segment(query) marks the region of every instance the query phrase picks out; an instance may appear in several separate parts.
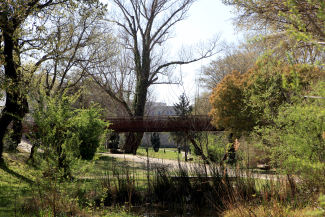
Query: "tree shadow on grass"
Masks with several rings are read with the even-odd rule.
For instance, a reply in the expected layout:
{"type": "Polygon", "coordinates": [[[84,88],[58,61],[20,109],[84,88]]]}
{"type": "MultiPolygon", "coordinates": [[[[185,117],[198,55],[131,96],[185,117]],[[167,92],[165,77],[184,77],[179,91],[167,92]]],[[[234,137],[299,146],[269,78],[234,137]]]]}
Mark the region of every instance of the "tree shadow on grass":
{"type": "Polygon", "coordinates": [[[3,162],[1,162],[0,165],[0,169],[1,169],[6,172],[16,177],[17,178],[22,180],[29,184],[33,184],[35,182],[30,179],[16,172],[11,169],[3,162]]]}

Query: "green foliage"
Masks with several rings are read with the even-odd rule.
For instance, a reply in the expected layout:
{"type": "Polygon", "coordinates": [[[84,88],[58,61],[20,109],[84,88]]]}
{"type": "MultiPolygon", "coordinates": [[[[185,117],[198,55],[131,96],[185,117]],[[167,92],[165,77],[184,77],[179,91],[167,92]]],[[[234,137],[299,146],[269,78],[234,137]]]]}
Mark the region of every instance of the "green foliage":
{"type": "Polygon", "coordinates": [[[297,0],[285,0],[284,3],[288,10],[279,12],[279,16],[289,21],[285,25],[289,34],[297,40],[310,43],[316,46],[320,49],[324,48],[317,42],[324,41],[325,37],[325,28],[324,24],[325,20],[325,12],[324,14],[325,6],[324,1],[320,0],[301,1],[297,0]]]}
{"type": "Polygon", "coordinates": [[[325,195],[323,195],[321,194],[318,199],[318,201],[320,206],[316,208],[318,209],[317,210],[309,212],[308,214],[311,216],[324,216],[325,212],[324,209],[325,211],[325,195]]]}
{"type": "Polygon", "coordinates": [[[105,132],[105,128],[108,124],[103,122],[99,117],[100,110],[94,106],[89,109],[84,109],[74,110],[72,107],[73,102],[77,99],[77,95],[72,96],[60,95],[51,98],[42,94],[39,95],[38,103],[33,102],[34,111],[32,114],[35,123],[37,127],[36,135],[33,136],[34,140],[34,146],[38,146],[45,152],[44,154],[52,165],[50,170],[56,173],[64,169],[64,175],[70,175],[70,164],[78,158],[81,157],[82,159],[91,160],[100,144],[101,135],[105,132]]]}
{"type": "Polygon", "coordinates": [[[190,115],[193,109],[193,107],[191,106],[187,97],[184,92],[183,94],[179,96],[179,102],[174,104],[173,108],[174,108],[176,115],[181,116],[183,116],[190,115]]]}
{"type": "MultiPolygon", "coordinates": [[[[190,104],[188,99],[184,92],[183,94],[179,96],[179,102],[174,104],[173,108],[174,108],[176,115],[181,117],[175,117],[178,118],[182,118],[187,116],[190,115],[193,109],[193,108],[190,104]]],[[[170,134],[172,138],[172,139],[177,145],[181,146],[185,146],[185,144],[188,139],[184,132],[180,131],[178,132],[171,132],[170,134]]],[[[194,135],[195,134],[191,135],[193,137],[194,135]]]]}
{"type": "Polygon", "coordinates": [[[41,147],[41,148],[45,150],[47,156],[51,158],[60,158],[64,156],[66,163],[72,158],[76,156],[80,155],[79,148],[80,142],[79,133],[75,130],[75,121],[77,120],[78,112],[71,109],[71,104],[75,99],[71,97],[63,96],[58,95],[52,98],[48,97],[44,95],[39,95],[39,103],[34,103],[33,106],[34,110],[32,114],[34,121],[37,126],[37,141],[41,147]]]}
{"type": "Polygon", "coordinates": [[[208,153],[209,159],[210,157],[211,162],[218,163],[220,162],[225,152],[225,148],[224,147],[225,145],[223,136],[218,136],[210,134],[209,137],[208,153]]]}
{"type": "Polygon", "coordinates": [[[262,124],[270,124],[273,118],[277,116],[278,108],[285,103],[293,102],[292,97],[299,91],[308,89],[311,82],[316,81],[325,77],[325,72],[313,66],[305,65],[291,65],[283,61],[278,61],[269,54],[267,54],[256,63],[255,67],[244,74],[240,74],[236,72],[224,78],[213,91],[210,97],[210,102],[213,107],[210,114],[213,116],[213,122],[216,126],[221,128],[230,129],[236,133],[235,137],[238,138],[241,132],[251,132],[255,126],[262,124]]]}
{"type": "Polygon", "coordinates": [[[74,123],[76,127],[76,131],[78,132],[80,141],[79,150],[81,158],[87,160],[92,160],[97,150],[102,142],[101,140],[102,136],[105,132],[105,128],[109,125],[99,118],[100,116],[100,110],[95,106],[90,107],[92,108],[82,110],[78,110],[78,116],[74,123]]]}
{"type": "MultiPolygon", "coordinates": [[[[270,154],[274,165],[279,167],[286,173],[299,175],[304,181],[308,185],[316,187],[325,183],[325,156],[324,152],[325,148],[325,103],[324,99],[311,99],[306,101],[301,99],[299,103],[293,104],[285,104],[279,107],[278,116],[272,120],[274,124],[261,127],[255,130],[260,141],[260,146],[266,149],[270,154]]],[[[311,93],[318,96],[325,96],[324,81],[316,83],[318,84],[313,86],[315,89],[311,93]]]]}

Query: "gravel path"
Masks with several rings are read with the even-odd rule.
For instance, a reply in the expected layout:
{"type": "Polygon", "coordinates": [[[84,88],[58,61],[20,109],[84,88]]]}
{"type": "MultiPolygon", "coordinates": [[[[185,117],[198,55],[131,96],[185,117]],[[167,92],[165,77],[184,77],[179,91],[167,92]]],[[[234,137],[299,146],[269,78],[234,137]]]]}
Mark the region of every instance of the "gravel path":
{"type": "MultiPolygon", "coordinates": [[[[103,155],[110,156],[116,158],[120,158],[125,159],[129,161],[138,163],[142,165],[144,167],[146,167],[148,162],[151,169],[153,168],[160,167],[166,167],[170,169],[178,169],[181,164],[182,168],[186,168],[192,169],[199,168],[201,171],[205,169],[203,164],[199,164],[194,162],[188,162],[159,158],[155,158],[136,155],[126,154],[113,154],[108,152],[106,153],[100,153],[103,155]]],[[[18,150],[30,153],[32,145],[31,144],[28,140],[22,139],[20,144],[18,146],[18,150]]],[[[276,179],[280,178],[275,175],[265,174],[251,174],[251,177],[263,179],[276,179]]],[[[235,175],[235,173],[234,169],[227,168],[228,173],[231,177],[235,175]]],[[[206,167],[208,174],[211,174],[211,167],[207,164],[206,167]]],[[[219,172],[222,172],[220,167],[218,167],[219,172]]]]}
{"type": "MultiPolygon", "coordinates": [[[[141,164],[145,167],[149,161],[150,168],[154,168],[158,166],[160,167],[163,166],[167,167],[170,169],[177,169],[179,168],[179,164],[181,164],[182,168],[186,168],[192,169],[199,168],[201,171],[205,169],[203,164],[200,164],[192,162],[184,162],[182,161],[180,162],[176,160],[163,159],[159,158],[153,158],[149,157],[149,158],[142,156],[127,154],[113,154],[108,152],[106,153],[102,153],[102,155],[110,156],[112,157],[125,159],[132,162],[136,162],[141,164]]],[[[254,174],[249,174],[249,177],[262,179],[275,180],[286,178],[283,176],[281,176],[269,174],[258,174],[252,173],[254,174]]],[[[230,168],[226,168],[229,176],[235,176],[236,173],[234,169],[230,168]]],[[[212,174],[211,170],[213,169],[209,166],[211,165],[206,165],[206,167],[208,174],[212,174]]],[[[217,167],[220,173],[223,173],[222,169],[219,167],[217,167]]],[[[240,176],[244,177],[247,176],[243,174],[240,176]]]]}

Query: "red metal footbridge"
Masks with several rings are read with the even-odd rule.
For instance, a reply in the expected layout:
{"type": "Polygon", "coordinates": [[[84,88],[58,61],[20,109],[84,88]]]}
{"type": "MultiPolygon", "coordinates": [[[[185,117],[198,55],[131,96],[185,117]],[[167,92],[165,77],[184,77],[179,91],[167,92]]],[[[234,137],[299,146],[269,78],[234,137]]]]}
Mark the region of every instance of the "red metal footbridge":
{"type": "MultiPolygon", "coordinates": [[[[189,132],[194,131],[222,131],[225,129],[218,129],[211,124],[212,120],[212,117],[205,115],[191,115],[189,116],[155,116],[133,117],[128,116],[124,117],[107,117],[106,120],[111,123],[108,128],[117,132],[183,132],[188,138],[197,150],[204,160],[208,161],[206,157],[201,150],[194,140],[189,132]]],[[[29,122],[29,124],[24,124],[23,130],[24,132],[37,131],[37,127],[34,122],[29,122]]]]}
{"type": "Polygon", "coordinates": [[[218,129],[211,124],[212,117],[205,115],[191,115],[189,116],[155,116],[133,117],[128,116],[122,117],[109,117],[105,119],[112,124],[107,128],[114,130],[116,132],[172,132],[181,131],[185,132],[192,131],[220,131],[224,129],[218,129]]]}

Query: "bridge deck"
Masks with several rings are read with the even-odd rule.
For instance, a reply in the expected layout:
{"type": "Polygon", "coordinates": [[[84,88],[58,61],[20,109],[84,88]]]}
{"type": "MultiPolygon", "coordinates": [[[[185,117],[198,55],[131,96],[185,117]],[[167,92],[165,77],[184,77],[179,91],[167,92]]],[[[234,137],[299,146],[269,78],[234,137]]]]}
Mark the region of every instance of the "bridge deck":
{"type": "Polygon", "coordinates": [[[222,130],[215,127],[211,125],[212,118],[208,116],[198,115],[193,115],[185,117],[177,116],[156,116],[134,117],[108,117],[107,120],[112,124],[108,127],[116,132],[165,132],[188,131],[218,131],[222,130]]]}

